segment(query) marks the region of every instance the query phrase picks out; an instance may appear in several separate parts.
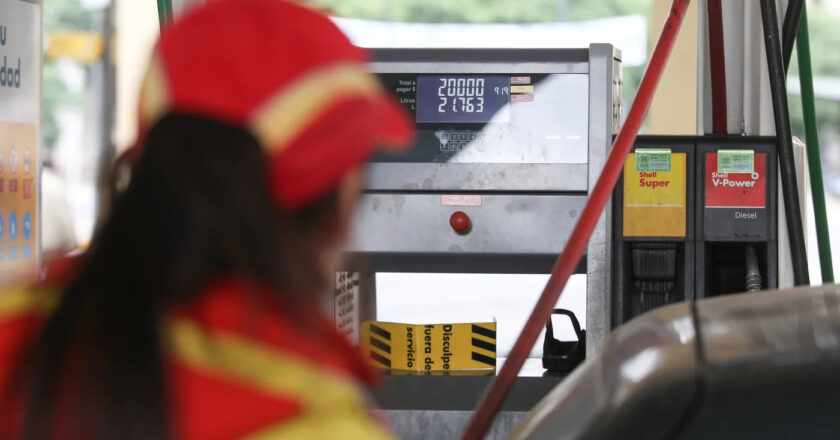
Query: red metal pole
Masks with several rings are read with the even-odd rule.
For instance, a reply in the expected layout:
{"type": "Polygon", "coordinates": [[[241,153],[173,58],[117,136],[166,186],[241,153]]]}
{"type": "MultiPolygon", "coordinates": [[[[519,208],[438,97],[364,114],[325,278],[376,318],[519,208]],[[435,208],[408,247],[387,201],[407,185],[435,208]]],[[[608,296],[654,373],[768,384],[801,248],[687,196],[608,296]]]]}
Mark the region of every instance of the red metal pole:
{"type": "Polygon", "coordinates": [[[722,16],[721,0],[708,0],[707,7],[708,14],[709,46],[713,115],[713,133],[720,134],[727,134],[727,108],[724,39],[722,16]]]}
{"type": "Polygon", "coordinates": [[[690,0],[674,0],[669,14],[626,120],[617,137],[599,178],[563,252],[554,267],[549,280],[507,359],[479,405],[463,436],[462,440],[478,440],[482,439],[507,395],[528,355],[548,319],[568,280],[577,266],[597,222],[623,169],[623,165],[636,138],[648,109],[674,43],[690,0]]]}

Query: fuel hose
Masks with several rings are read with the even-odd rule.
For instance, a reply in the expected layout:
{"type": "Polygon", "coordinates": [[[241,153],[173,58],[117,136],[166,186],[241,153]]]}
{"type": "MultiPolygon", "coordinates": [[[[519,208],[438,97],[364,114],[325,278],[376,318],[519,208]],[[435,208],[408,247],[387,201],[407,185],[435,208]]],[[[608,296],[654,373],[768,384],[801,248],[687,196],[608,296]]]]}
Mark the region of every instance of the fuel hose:
{"type": "Polygon", "coordinates": [[[775,0],[761,0],[761,12],[768,69],[776,132],[777,150],[784,208],[790,247],[794,286],[810,284],[802,218],[801,213],[789,115],[783,58],[776,12],[775,0]]]}
{"type": "Polygon", "coordinates": [[[157,0],[157,4],[159,20],[160,25],[161,29],[172,19],[172,5],[171,0],[157,0]]]}
{"type": "Polygon", "coordinates": [[[713,134],[727,134],[727,106],[725,60],[724,35],[723,28],[721,0],[708,0],[707,5],[709,40],[709,53],[712,95],[712,110],[713,134]]]}
{"type": "Polygon", "coordinates": [[[821,165],[820,148],[815,109],[815,100],[811,62],[807,13],[807,8],[803,3],[796,39],[797,58],[802,99],[803,114],[805,126],[806,142],[811,188],[814,210],[822,280],[826,284],[834,283],[833,266],[827,217],[825,195],[821,165]]]}
{"type": "Polygon", "coordinates": [[[551,314],[569,278],[577,267],[591,235],[621,173],[628,154],[634,143],[650,105],[676,39],[690,0],[673,0],[669,15],[666,20],[625,122],[618,134],[599,177],[562,253],[554,266],[550,277],[528,320],[496,377],[492,382],[479,404],[463,435],[463,440],[479,440],[483,438],[515,381],[519,371],[551,314]]]}
{"type": "Polygon", "coordinates": [[[789,0],[785,15],[783,22],[782,33],[782,53],[785,73],[787,73],[791,59],[798,28],[800,24],[802,12],[804,7],[804,0],[789,0]]]}

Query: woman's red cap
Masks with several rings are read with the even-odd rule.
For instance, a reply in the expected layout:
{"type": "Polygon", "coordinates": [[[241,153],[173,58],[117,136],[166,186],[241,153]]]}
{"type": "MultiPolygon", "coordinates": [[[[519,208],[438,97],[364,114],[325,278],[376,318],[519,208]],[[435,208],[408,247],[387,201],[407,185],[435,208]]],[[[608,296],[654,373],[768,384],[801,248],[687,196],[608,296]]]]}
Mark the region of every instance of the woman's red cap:
{"type": "Polygon", "coordinates": [[[333,189],[345,174],[368,160],[375,148],[405,149],[412,140],[412,125],[406,112],[365,67],[368,57],[364,50],[353,45],[331,20],[315,10],[283,0],[215,0],[188,11],[164,29],[154,51],[142,88],[140,104],[140,133],[144,132],[167,113],[174,111],[199,115],[242,126],[258,139],[265,151],[273,193],[280,206],[286,209],[296,209],[313,201],[333,189]]]}

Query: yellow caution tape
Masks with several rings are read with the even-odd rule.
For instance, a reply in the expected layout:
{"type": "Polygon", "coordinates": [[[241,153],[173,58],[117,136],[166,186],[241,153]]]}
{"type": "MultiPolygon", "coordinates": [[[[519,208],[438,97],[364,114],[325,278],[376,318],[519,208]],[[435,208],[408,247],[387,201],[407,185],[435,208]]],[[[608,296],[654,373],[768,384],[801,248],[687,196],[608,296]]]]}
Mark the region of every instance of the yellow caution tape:
{"type": "Polygon", "coordinates": [[[475,371],[491,372],[495,370],[496,362],[496,323],[436,324],[420,325],[367,321],[361,326],[361,344],[364,358],[370,365],[398,373],[437,373],[475,371]]]}

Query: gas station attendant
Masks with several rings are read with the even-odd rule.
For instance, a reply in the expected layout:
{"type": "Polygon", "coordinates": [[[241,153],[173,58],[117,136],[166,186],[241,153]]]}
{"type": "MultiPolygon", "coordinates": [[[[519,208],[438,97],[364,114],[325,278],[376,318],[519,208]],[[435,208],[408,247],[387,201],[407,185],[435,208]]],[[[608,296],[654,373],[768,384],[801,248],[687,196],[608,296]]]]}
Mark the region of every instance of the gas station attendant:
{"type": "Polygon", "coordinates": [[[331,291],[335,268],[362,185],[360,169],[376,147],[402,147],[410,143],[411,127],[403,111],[365,69],[366,53],[351,44],[329,19],[305,7],[278,0],[217,0],[187,12],[164,30],[154,50],[142,90],[137,161],[127,190],[119,197],[86,254],[77,260],[49,263],[45,282],[3,294],[0,310],[0,439],[268,439],[389,438],[388,430],[370,415],[364,393],[372,378],[355,351],[320,314],[320,293],[331,291]]]}

